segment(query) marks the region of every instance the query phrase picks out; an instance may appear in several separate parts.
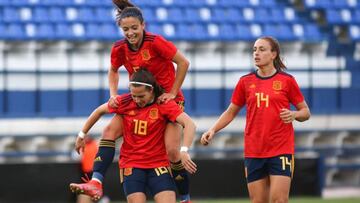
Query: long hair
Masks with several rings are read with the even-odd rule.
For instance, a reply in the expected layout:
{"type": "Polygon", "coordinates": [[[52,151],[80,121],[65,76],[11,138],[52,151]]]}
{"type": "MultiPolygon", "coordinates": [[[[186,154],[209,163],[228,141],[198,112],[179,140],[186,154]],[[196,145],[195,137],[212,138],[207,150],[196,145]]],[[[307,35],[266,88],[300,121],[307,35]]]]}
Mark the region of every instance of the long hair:
{"type": "Polygon", "coordinates": [[[153,88],[154,93],[155,97],[155,100],[162,94],[164,93],[164,89],[157,83],[153,75],[147,69],[142,67],[132,74],[130,78],[130,85],[132,85],[135,87],[141,86],[143,84],[136,84],[137,81],[139,83],[143,83],[151,85],[152,87],[149,86],[145,85],[144,85],[147,90],[151,90],[151,88],[153,88]],[[135,82],[135,83],[131,83],[131,82],[135,82]]]}
{"type": "Polygon", "coordinates": [[[277,39],[274,38],[270,36],[266,36],[258,38],[261,39],[268,41],[271,47],[271,51],[276,52],[277,54],[273,62],[274,67],[275,65],[276,70],[281,71],[285,71],[287,69],[280,56],[280,45],[277,39]]]}
{"type": "Polygon", "coordinates": [[[116,21],[119,26],[121,21],[121,20],[128,17],[134,17],[138,19],[142,24],[144,21],[144,19],[141,10],[138,8],[132,3],[127,0],[112,0],[116,7],[116,21]]]}

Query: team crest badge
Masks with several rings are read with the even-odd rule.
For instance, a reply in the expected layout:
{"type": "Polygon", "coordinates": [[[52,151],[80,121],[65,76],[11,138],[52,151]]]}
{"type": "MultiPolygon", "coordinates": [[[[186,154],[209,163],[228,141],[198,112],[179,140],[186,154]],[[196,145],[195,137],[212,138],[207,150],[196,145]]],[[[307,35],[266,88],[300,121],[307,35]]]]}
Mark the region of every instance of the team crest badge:
{"type": "Polygon", "coordinates": [[[131,110],[128,114],[128,115],[133,116],[136,114],[134,110],[131,110]]]}
{"type": "Polygon", "coordinates": [[[156,108],[152,108],[149,113],[149,118],[151,119],[155,119],[153,120],[158,119],[158,109],[156,108]]]}
{"type": "Polygon", "coordinates": [[[251,84],[249,87],[249,88],[253,88],[251,89],[256,88],[256,85],[255,84],[251,84]]]}
{"type": "Polygon", "coordinates": [[[151,57],[148,49],[146,49],[141,52],[142,56],[142,59],[145,60],[149,60],[151,57]]]}
{"type": "Polygon", "coordinates": [[[273,89],[277,91],[281,90],[282,89],[282,85],[281,81],[273,81],[273,89]]]}
{"type": "Polygon", "coordinates": [[[125,176],[129,176],[132,175],[132,168],[124,168],[124,174],[125,176]]]}

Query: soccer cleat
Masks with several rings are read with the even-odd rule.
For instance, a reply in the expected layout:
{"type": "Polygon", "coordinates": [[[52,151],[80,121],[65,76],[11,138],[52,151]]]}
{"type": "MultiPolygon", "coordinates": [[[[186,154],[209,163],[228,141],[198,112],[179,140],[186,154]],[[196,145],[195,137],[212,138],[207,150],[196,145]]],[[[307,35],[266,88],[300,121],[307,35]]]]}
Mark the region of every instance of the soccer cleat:
{"type": "Polygon", "coordinates": [[[186,200],[184,201],[180,201],[180,203],[191,203],[191,201],[190,200],[186,200]]]}
{"type": "Polygon", "coordinates": [[[97,201],[101,198],[103,194],[102,185],[100,182],[93,180],[89,180],[91,181],[86,181],[86,182],[81,184],[73,183],[70,184],[70,190],[74,193],[80,194],[84,194],[90,196],[92,200],[97,201]]]}

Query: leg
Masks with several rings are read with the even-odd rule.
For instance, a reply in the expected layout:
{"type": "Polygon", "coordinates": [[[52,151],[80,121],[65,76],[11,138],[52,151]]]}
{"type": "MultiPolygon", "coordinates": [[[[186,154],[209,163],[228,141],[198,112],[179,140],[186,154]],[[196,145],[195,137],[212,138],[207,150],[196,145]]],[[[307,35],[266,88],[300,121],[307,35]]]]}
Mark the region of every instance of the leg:
{"type": "Polygon", "coordinates": [[[146,195],[144,193],[140,192],[135,192],[137,193],[133,193],[127,196],[127,202],[130,203],[145,203],[146,201],[146,195]]]}
{"type": "Polygon", "coordinates": [[[92,203],[93,202],[90,197],[86,195],[81,194],[77,196],[77,203],[92,203]]]}
{"type": "Polygon", "coordinates": [[[155,202],[158,203],[175,203],[176,201],[176,193],[175,195],[176,188],[175,184],[171,175],[170,169],[167,167],[157,167],[159,168],[155,168],[148,173],[148,180],[147,185],[150,190],[150,192],[154,198],[155,202]]]}
{"type": "Polygon", "coordinates": [[[127,169],[120,169],[120,181],[122,184],[125,196],[127,197],[127,202],[130,203],[145,203],[146,201],[146,194],[145,196],[146,189],[147,169],[129,168],[125,168],[127,169]]]}
{"type": "Polygon", "coordinates": [[[249,196],[252,203],[265,203],[269,202],[270,187],[269,186],[269,177],[267,176],[263,178],[249,183],[248,183],[247,187],[248,185],[249,196]]]}
{"type": "Polygon", "coordinates": [[[287,203],[289,199],[289,195],[291,182],[291,178],[294,170],[294,156],[291,154],[284,154],[286,155],[281,155],[271,158],[269,163],[270,169],[270,198],[272,203],[287,203]]]}
{"type": "Polygon", "coordinates": [[[287,176],[275,175],[271,175],[270,178],[270,193],[271,203],[288,203],[289,199],[289,195],[291,182],[291,178],[287,176]]]}
{"type": "Polygon", "coordinates": [[[181,162],[180,151],[181,136],[182,132],[182,127],[179,125],[175,123],[168,123],[166,128],[165,135],[165,140],[166,148],[168,155],[168,157],[171,163],[171,168],[173,173],[173,177],[176,184],[176,186],[180,195],[181,202],[190,202],[189,185],[189,176],[187,172],[181,162]]]}
{"type": "Polygon", "coordinates": [[[94,200],[99,200],[103,194],[102,185],[103,179],[108,168],[112,163],[115,151],[115,140],[122,135],[123,126],[122,121],[122,117],[119,115],[115,115],[112,119],[108,126],[104,130],[100,142],[98,152],[94,161],[93,170],[92,180],[88,182],[82,184],[70,183],[70,189],[74,192],[90,196],[94,200]]]}
{"type": "Polygon", "coordinates": [[[156,203],[176,203],[176,196],[174,191],[163,191],[159,193],[154,196],[154,199],[156,203]]]}
{"type": "Polygon", "coordinates": [[[113,160],[115,151],[115,140],[121,136],[122,135],[123,127],[122,117],[121,116],[116,114],[105,128],[103,131],[102,137],[100,141],[99,148],[98,152],[94,161],[93,172],[93,174],[92,179],[96,180],[100,182],[103,182],[104,177],[108,168],[111,164],[113,160]]]}

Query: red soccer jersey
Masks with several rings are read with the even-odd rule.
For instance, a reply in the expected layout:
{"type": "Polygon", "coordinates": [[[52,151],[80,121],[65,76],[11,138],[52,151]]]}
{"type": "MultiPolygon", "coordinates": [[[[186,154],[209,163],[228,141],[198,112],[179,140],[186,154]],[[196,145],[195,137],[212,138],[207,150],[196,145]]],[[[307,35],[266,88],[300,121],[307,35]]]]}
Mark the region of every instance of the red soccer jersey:
{"type": "MultiPolygon", "coordinates": [[[[116,42],[113,46],[111,52],[111,64],[117,71],[123,64],[129,74],[129,76],[141,67],[147,68],[154,76],[157,82],[164,88],[166,92],[170,92],[171,89],[175,80],[175,69],[172,60],[176,53],[177,49],[174,44],[166,40],[162,37],[148,32],[144,32],[143,41],[139,49],[135,51],[131,49],[129,44],[127,40],[125,39],[116,42]]],[[[179,90],[178,94],[175,100],[178,101],[184,101],[183,93],[179,90]]]]}
{"type": "Polygon", "coordinates": [[[280,119],[280,112],[282,108],[290,109],[290,103],[295,106],[305,100],[294,77],[284,72],[278,72],[274,75],[270,77],[262,78],[254,72],[241,77],[232,95],[232,103],[241,107],[246,104],[246,124],[244,137],[245,141],[244,152],[245,150],[245,157],[254,158],[263,158],[276,156],[282,154],[294,154],[294,131],[292,123],[286,124],[280,119]]]}
{"type": "Polygon", "coordinates": [[[141,168],[153,168],[165,166],[169,166],[169,163],[166,151],[164,137],[165,130],[167,123],[169,120],[174,122],[176,119],[182,112],[179,106],[172,100],[165,104],[157,104],[156,102],[148,106],[142,108],[138,107],[132,99],[130,94],[125,94],[116,97],[120,104],[117,109],[113,109],[109,106],[110,112],[120,114],[123,116],[123,124],[124,128],[123,133],[123,142],[120,151],[120,155],[119,164],[120,168],[128,168],[132,167],[141,168]]]}

